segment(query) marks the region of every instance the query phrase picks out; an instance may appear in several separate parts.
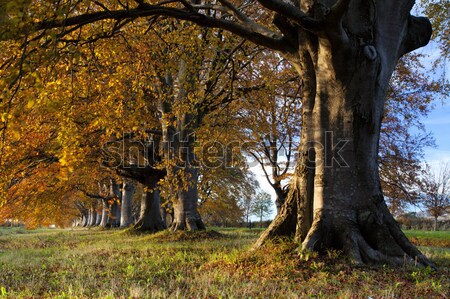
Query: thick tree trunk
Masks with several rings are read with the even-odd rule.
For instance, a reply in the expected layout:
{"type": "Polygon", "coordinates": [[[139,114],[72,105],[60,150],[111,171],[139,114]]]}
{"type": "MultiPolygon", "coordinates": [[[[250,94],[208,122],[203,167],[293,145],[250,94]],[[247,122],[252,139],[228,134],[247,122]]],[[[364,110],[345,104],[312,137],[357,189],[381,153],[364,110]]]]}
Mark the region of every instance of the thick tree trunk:
{"type": "Polygon", "coordinates": [[[438,231],[438,216],[435,216],[434,219],[434,231],[438,231]]]}
{"type": "Polygon", "coordinates": [[[183,175],[187,177],[186,186],[181,186],[178,188],[177,197],[173,203],[174,215],[174,219],[169,229],[173,231],[182,230],[188,230],[192,231],[205,229],[205,227],[197,209],[198,201],[198,188],[197,184],[198,176],[198,171],[196,168],[187,166],[183,171],[183,175]]]}
{"type": "Polygon", "coordinates": [[[163,117],[162,123],[163,143],[164,158],[168,164],[167,170],[168,176],[176,180],[177,182],[176,190],[177,196],[173,203],[174,215],[170,230],[204,230],[205,228],[197,209],[198,201],[198,171],[196,163],[196,158],[194,150],[195,136],[195,131],[202,116],[189,113],[185,110],[185,106],[181,105],[181,111],[173,112],[173,100],[176,99],[177,105],[184,103],[187,105],[192,105],[191,101],[188,96],[188,89],[193,88],[193,79],[196,75],[189,72],[186,61],[180,60],[177,78],[180,88],[176,90],[172,76],[169,74],[164,78],[165,92],[173,97],[160,102],[159,109],[163,117]],[[176,127],[171,124],[175,122],[176,127]]]}
{"type": "Polygon", "coordinates": [[[159,190],[156,189],[156,181],[152,185],[147,186],[148,190],[144,192],[141,202],[140,214],[139,218],[134,226],[135,229],[141,231],[146,231],[155,232],[160,231],[166,228],[165,224],[162,220],[160,212],[160,195],[159,190]]]}
{"type": "Polygon", "coordinates": [[[135,190],[135,185],[133,181],[129,179],[125,179],[122,186],[122,201],[121,210],[120,227],[127,227],[133,224],[132,214],[133,202],[133,197],[135,190]]]}
{"type": "Polygon", "coordinates": [[[267,231],[263,233],[255,246],[261,246],[267,239],[294,234],[302,244],[302,248],[322,252],[328,249],[342,250],[356,262],[402,264],[406,261],[417,261],[425,265],[431,265],[425,257],[408,241],[386,206],[381,188],[377,162],[379,137],[385,97],[390,78],[398,58],[405,53],[429,39],[429,24],[425,21],[409,17],[410,4],[399,7],[397,3],[386,1],[369,2],[363,1],[351,1],[347,15],[334,15],[324,33],[313,37],[304,35],[300,41],[299,57],[289,56],[304,81],[302,137],[296,171],[291,183],[288,197],[280,212],[267,231]],[[360,36],[358,44],[351,41],[356,36],[360,36]],[[382,11],[384,16],[376,18],[382,11]]]}

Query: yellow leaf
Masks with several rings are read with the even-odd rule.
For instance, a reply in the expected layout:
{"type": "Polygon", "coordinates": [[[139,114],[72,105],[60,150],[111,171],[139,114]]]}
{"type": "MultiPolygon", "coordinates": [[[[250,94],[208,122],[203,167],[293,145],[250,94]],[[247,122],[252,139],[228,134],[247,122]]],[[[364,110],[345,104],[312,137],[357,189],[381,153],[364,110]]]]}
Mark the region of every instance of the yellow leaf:
{"type": "Polygon", "coordinates": [[[29,100],[26,106],[29,110],[30,109],[34,107],[35,103],[35,101],[33,100],[29,100]]]}
{"type": "Polygon", "coordinates": [[[21,138],[21,134],[20,131],[15,130],[11,130],[13,138],[16,140],[19,140],[21,138]]]}

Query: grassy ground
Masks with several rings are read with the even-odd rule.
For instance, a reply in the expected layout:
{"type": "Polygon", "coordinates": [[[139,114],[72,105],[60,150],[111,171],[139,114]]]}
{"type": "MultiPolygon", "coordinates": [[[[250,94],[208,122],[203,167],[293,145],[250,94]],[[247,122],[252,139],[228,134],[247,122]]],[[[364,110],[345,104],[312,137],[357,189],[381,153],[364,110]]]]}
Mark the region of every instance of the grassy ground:
{"type": "Polygon", "coordinates": [[[236,229],[216,230],[197,233],[181,233],[171,234],[164,232],[152,235],[135,235],[129,232],[110,230],[44,230],[26,231],[22,229],[0,229],[0,298],[245,298],[428,298],[448,298],[450,287],[450,247],[429,247],[431,240],[443,239],[446,243],[450,238],[450,232],[428,233],[411,231],[407,233],[420,247],[440,268],[437,273],[425,268],[404,267],[398,270],[387,267],[353,267],[336,252],[329,252],[327,257],[300,256],[293,251],[295,244],[284,243],[255,252],[248,251],[261,230],[236,229]]]}

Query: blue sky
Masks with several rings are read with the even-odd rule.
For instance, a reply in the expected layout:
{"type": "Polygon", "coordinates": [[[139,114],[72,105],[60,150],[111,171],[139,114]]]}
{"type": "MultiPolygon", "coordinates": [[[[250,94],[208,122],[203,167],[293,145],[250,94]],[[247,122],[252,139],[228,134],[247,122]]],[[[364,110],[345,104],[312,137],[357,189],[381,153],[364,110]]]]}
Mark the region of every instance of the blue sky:
{"type": "MultiPolygon", "coordinates": [[[[441,101],[437,99],[434,104],[435,106],[431,113],[427,117],[422,119],[425,126],[426,130],[432,133],[436,141],[436,148],[427,148],[425,151],[425,159],[434,169],[444,162],[450,161],[450,99],[446,98],[441,101]]],[[[436,43],[432,41],[430,44],[423,48],[417,50],[418,53],[425,55],[424,60],[425,71],[433,74],[436,79],[444,77],[446,80],[450,81],[450,63],[445,62],[439,67],[433,67],[433,62],[441,56],[440,52],[436,43]]]]}
{"type": "Polygon", "coordinates": [[[435,139],[437,147],[435,148],[427,148],[425,151],[425,160],[434,168],[445,162],[450,162],[450,101],[448,98],[445,103],[441,104],[437,104],[436,107],[430,114],[427,118],[423,119],[423,123],[425,124],[426,130],[432,132],[435,139]]]}

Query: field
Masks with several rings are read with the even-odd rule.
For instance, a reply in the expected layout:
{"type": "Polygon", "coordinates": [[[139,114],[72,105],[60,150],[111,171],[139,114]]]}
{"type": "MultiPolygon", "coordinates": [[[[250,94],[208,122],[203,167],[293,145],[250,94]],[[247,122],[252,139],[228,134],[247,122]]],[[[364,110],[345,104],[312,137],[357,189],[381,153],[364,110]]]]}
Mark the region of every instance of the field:
{"type": "Polygon", "coordinates": [[[440,267],[438,271],[406,265],[400,269],[394,269],[387,266],[353,266],[336,252],[330,252],[324,258],[306,254],[300,255],[293,251],[295,244],[287,242],[270,246],[255,252],[248,251],[261,230],[237,229],[219,229],[196,233],[182,233],[134,234],[129,231],[91,229],[59,230],[42,230],[29,231],[15,228],[11,229],[3,228],[0,232],[0,298],[366,298],[448,298],[450,288],[450,232],[435,233],[415,231],[406,232],[416,245],[440,267]]]}

